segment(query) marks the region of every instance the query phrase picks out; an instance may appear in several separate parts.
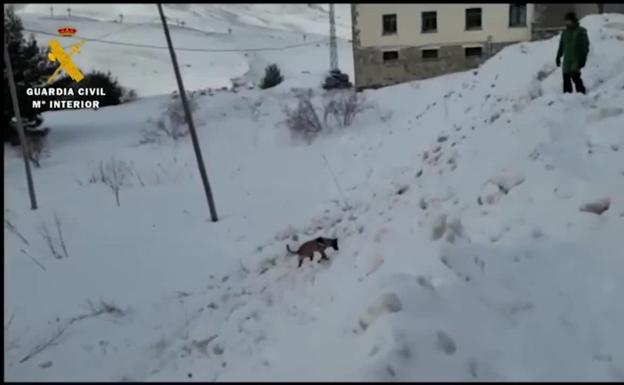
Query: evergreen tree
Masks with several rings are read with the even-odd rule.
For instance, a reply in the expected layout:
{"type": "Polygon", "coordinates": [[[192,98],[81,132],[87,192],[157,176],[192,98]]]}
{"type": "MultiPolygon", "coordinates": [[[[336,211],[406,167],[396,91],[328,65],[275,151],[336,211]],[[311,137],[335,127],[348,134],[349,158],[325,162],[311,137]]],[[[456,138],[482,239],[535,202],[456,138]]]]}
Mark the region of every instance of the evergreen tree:
{"type": "MultiPolygon", "coordinates": [[[[26,131],[31,130],[42,124],[41,111],[32,109],[32,97],[27,96],[26,88],[42,85],[55,70],[55,64],[47,60],[47,51],[39,47],[33,36],[26,40],[23,35],[23,27],[21,19],[16,15],[12,7],[6,7],[4,18],[4,33],[7,44],[16,86],[20,111],[26,131]]],[[[3,141],[7,141],[16,138],[17,132],[11,121],[14,115],[12,101],[10,94],[6,64],[3,59],[3,128],[3,141]]]]}
{"type": "Polygon", "coordinates": [[[274,87],[281,83],[283,81],[283,77],[279,68],[276,64],[271,64],[265,68],[265,77],[261,80],[260,87],[262,89],[266,89],[274,87]]]}

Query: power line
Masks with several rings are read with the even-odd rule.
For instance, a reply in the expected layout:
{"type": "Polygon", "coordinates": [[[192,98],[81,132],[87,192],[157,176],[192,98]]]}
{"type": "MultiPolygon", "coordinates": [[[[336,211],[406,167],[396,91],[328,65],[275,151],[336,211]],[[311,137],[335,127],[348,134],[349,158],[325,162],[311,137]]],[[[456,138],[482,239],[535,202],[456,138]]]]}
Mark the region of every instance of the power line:
{"type": "MultiPolygon", "coordinates": [[[[235,52],[268,51],[276,51],[297,48],[319,44],[325,42],[325,40],[319,40],[305,43],[288,45],[281,47],[248,48],[242,49],[219,49],[197,48],[175,48],[176,51],[203,52],[235,52]]],[[[163,49],[167,51],[168,47],[145,44],[132,43],[128,43],[116,41],[104,40],[96,38],[90,38],[75,36],[85,41],[97,42],[107,44],[139,48],[163,49]]],[[[58,36],[55,34],[43,31],[24,28],[24,31],[51,36],[58,36]]]]}

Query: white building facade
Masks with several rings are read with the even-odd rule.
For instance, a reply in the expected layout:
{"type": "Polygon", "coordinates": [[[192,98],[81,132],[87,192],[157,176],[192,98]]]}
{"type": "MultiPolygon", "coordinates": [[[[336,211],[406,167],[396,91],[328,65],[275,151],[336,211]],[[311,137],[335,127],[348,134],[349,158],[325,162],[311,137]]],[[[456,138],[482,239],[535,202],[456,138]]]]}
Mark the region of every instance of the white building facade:
{"type": "Polygon", "coordinates": [[[355,85],[358,89],[379,87],[406,81],[422,79],[476,67],[487,58],[495,54],[508,44],[551,36],[558,33],[564,25],[563,16],[567,11],[576,11],[579,16],[603,11],[598,4],[562,4],[498,3],[466,3],[456,4],[434,3],[428,4],[417,3],[413,4],[352,4],[352,20],[355,85]]]}

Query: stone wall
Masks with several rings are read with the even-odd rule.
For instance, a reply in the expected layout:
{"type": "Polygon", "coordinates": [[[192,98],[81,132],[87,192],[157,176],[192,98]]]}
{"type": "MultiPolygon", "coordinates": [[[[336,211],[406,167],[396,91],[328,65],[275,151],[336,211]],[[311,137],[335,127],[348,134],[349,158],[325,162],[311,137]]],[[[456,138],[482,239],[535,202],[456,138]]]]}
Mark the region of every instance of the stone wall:
{"type": "Polygon", "coordinates": [[[492,56],[511,43],[495,43],[490,45],[483,41],[483,57],[465,57],[464,47],[460,45],[453,45],[441,46],[438,51],[438,59],[423,59],[421,49],[427,47],[408,47],[399,49],[399,60],[383,63],[383,51],[375,47],[359,48],[354,48],[355,83],[357,89],[374,88],[410,81],[419,80],[455,72],[463,71],[477,67],[489,57],[490,48],[492,56]]]}
{"type": "Polygon", "coordinates": [[[602,6],[602,11],[606,13],[624,13],[624,2],[619,2],[621,3],[604,3],[599,5],[599,7],[602,6]]]}

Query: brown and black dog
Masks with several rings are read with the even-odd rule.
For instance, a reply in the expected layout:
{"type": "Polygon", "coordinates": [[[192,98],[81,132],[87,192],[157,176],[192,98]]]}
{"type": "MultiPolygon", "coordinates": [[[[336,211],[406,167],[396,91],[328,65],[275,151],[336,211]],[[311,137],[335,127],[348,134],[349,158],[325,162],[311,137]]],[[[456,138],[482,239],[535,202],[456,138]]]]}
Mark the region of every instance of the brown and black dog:
{"type": "Polygon", "coordinates": [[[289,253],[298,255],[299,260],[298,267],[301,267],[302,263],[305,258],[309,258],[312,262],[315,251],[321,254],[321,258],[318,262],[320,263],[323,260],[330,260],[325,253],[325,249],[330,247],[335,250],[339,250],[338,246],[338,242],[337,238],[329,238],[319,237],[312,240],[306,242],[301,245],[297,251],[292,251],[287,243],[286,248],[289,253]]]}

